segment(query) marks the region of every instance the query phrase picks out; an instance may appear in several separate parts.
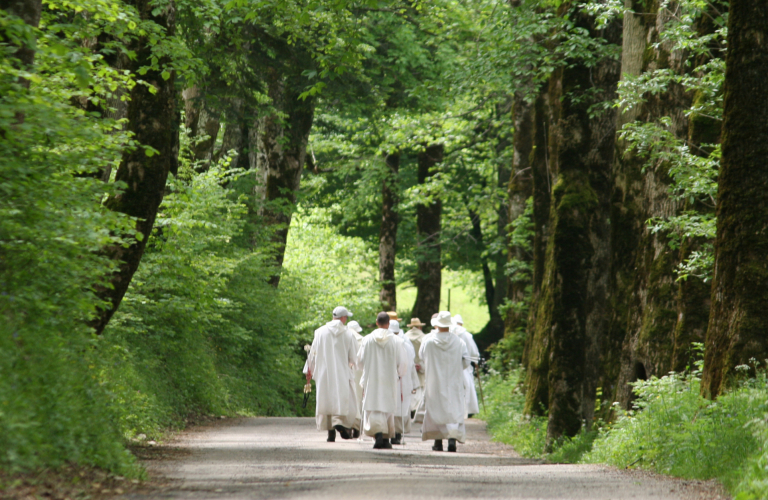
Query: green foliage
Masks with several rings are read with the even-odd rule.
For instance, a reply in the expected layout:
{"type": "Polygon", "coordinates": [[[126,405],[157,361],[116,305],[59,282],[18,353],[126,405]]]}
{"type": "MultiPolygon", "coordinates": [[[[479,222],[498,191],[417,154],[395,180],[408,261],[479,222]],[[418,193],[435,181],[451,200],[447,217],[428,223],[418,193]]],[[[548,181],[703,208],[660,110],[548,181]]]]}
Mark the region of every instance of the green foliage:
{"type": "Polygon", "coordinates": [[[738,498],[763,498],[764,472],[758,473],[764,460],[764,418],[768,409],[768,378],[763,370],[759,370],[756,378],[744,380],[735,388],[712,402],[700,396],[701,362],[697,362],[697,368],[689,373],[680,374],[672,373],[664,377],[635,383],[636,398],[633,410],[624,414],[612,425],[603,429],[591,452],[584,457],[584,462],[607,463],[621,467],[636,466],[675,476],[697,479],[719,479],[738,498]]]}

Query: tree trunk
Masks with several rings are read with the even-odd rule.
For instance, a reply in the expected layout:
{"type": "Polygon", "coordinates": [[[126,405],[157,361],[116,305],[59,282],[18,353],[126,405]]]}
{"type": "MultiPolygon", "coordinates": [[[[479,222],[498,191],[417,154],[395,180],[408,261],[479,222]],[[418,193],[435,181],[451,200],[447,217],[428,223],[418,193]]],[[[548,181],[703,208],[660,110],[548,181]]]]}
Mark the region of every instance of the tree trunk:
{"type": "MultiPolygon", "coordinates": [[[[417,295],[411,317],[430,318],[435,313],[439,311],[441,291],[441,224],[442,204],[439,196],[433,196],[430,200],[417,206],[417,273],[413,280],[417,290],[417,295]]],[[[429,145],[424,151],[418,153],[418,184],[423,185],[434,175],[436,166],[443,160],[444,148],[442,144],[429,145]]]]}
{"type": "MultiPolygon", "coordinates": [[[[0,0],[0,8],[10,15],[19,17],[24,23],[35,28],[39,27],[42,10],[42,0],[0,0]]],[[[35,51],[35,43],[30,43],[27,45],[20,45],[15,51],[14,56],[19,62],[22,68],[30,69],[34,63],[35,51]]],[[[16,125],[23,124],[25,117],[21,111],[15,113],[16,125]]],[[[30,83],[28,79],[22,78],[18,81],[24,88],[29,89],[30,83]]],[[[0,138],[5,138],[5,131],[0,130],[0,138]]],[[[4,41],[5,38],[0,30],[0,41],[4,41]]]]}
{"type": "Polygon", "coordinates": [[[260,213],[265,224],[274,228],[275,273],[270,280],[270,285],[278,286],[292,214],[294,210],[302,172],[305,163],[307,146],[314,115],[315,100],[312,96],[303,100],[298,97],[304,89],[301,78],[294,75],[286,75],[274,68],[265,68],[269,96],[274,109],[258,118],[257,125],[252,131],[251,145],[255,143],[256,147],[250,149],[255,158],[256,186],[256,200],[262,202],[260,213]]]}
{"type": "MultiPolygon", "coordinates": [[[[550,216],[550,236],[546,250],[545,271],[538,300],[534,336],[538,341],[536,357],[540,360],[547,356],[548,419],[547,444],[549,448],[562,436],[573,436],[580,430],[584,421],[590,424],[598,380],[597,357],[605,331],[610,239],[608,213],[615,118],[614,113],[604,113],[598,117],[590,116],[590,99],[575,99],[581,89],[597,88],[602,91],[601,99],[611,99],[619,76],[619,64],[607,58],[591,68],[577,62],[556,71],[550,80],[549,99],[552,116],[552,136],[549,143],[551,166],[556,178],[552,193],[550,216]]],[[[620,40],[620,29],[615,24],[598,34],[591,24],[593,20],[582,13],[575,18],[577,25],[611,41],[620,40]]],[[[527,411],[535,412],[535,400],[527,398],[527,411]]],[[[540,378],[544,373],[529,368],[529,375],[540,378]]],[[[543,385],[541,381],[531,381],[534,387],[543,385]]],[[[566,4],[559,12],[566,12],[566,4]]]]}
{"type": "Polygon", "coordinates": [[[185,103],[185,126],[188,130],[189,138],[193,140],[190,148],[192,160],[196,162],[203,162],[199,170],[204,170],[208,168],[213,157],[213,149],[220,127],[219,117],[214,116],[206,106],[201,93],[197,85],[187,89],[182,93],[185,103]]]}
{"type": "Polygon", "coordinates": [[[537,415],[546,414],[548,402],[549,339],[547,329],[536,329],[537,322],[538,304],[542,301],[541,288],[544,280],[546,253],[549,231],[552,180],[550,174],[548,150],[549,134],[549,114],[548,86],[544,86],[537,94],[531,119],[534,132],[533,143],[533,160],[531,164],[533,199],[533,223],[534,227],[532,293],[526,329],[526,340],[523,353],[522,364],[526,370],[524,391],[526,395],[525,413],[529,415],[537,415]]]}
{"type": "Polygon", "coordinates": [[[385,156],[385,177],[382,183],[382,218],[379,241],[379,279],[381,284],[380,301],[384,310],[396,310],[397,306],[396,295],[395,266],[398,220],[397,208],[398,204],[397,179],[400,161],[400,153],[396,152],[385,156]]]}
{"type": "MultiPolygon", "coordinates": [[[[110,209],[138,218],[136,229],[143,237],[126,248],[118,246],[105,249],[106,254],[116,261],[120,261],[119,270],[109,278],[113,288],[98,289],[99,296],[111,304],[110,308],[101,310],[93,325],[98,335],[102,332],[119,305],[139,264],[152,229],[158,209],[162,201],[166,182],[169,172],[175,171],[178,157],[178,127],[176,108],[175,72],[166,80],[162,78],[160,70],[149,70],[141,78],[157,92],[150,92],[147,85],[136,85],[131,91],[127,114],[129,131],[133,132],[134,138],[140,145],[153,147],[157,152],[152,156],[147,156],[143,147],[124,153],[115,180],[125,183],[127,187],[122,193],[108,200],[106,204],[110,209]]],[[[175,9],[173,1],[155,15],[153,2],[146,0],[128,2],[136,8],[142,19],[154,22],[164,29],[168,36],[175,36],[175,9]]],[[[154,56],[149,39],[141,37],[135,43],[136,58],[132,63],[132,72],[136,72],[139,68],[149,66],[154,56]]],[[[166,61],[160,60],[160,66],[166,61]]]]}
{"type": "Polygon", "coordinates": [[[768,127],[765,118],[768,113],[768,3],[743,0],[731,0],[728,24],[728,47],[726,66],[722,159],[719,175],[714,273],[711,298],[712,303],[707,334],[705,366],[702,382],[702,393],[714,398],[727,386],[736,366],[749,364],[752,357],[764,367],[768,356],[768,342],[765,337],[768,326],[768,266],[765,261],[768,250],[768,127]]]}

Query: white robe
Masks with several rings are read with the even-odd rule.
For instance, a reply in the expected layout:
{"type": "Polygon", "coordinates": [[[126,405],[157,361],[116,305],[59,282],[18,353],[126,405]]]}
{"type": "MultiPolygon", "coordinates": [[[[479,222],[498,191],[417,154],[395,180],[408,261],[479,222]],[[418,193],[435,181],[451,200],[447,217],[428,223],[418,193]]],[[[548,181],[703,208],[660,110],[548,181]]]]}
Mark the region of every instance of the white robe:
{"type": "Polygon", "coordinates": [[[393,333],[386,329],[377,329],[365,337],[358,353],[359,365],[363,371],[360,383],[363,388],[363,432],[370,437],[382,432],[384,438],[394,437],[396,433],[394,418],[398,408],[399,390],[399,378],[406,373],[407,363],[405,351],[401,343],[393,333]]]}
{"type": "MultiPolygon", "coordinates": [[[[417,372],[419,380],[419,386],[415,395],[412,397],[410,410],[413,412],[418,410],[422,402],[425,383],[424,369],[422,361],[419,355],[421,344],[425,336],[426,336],[421,329],[413,328],[404,334],[411,342],[414,348],[415,356],[415,365],[419,365],[417,372]]],[[[414,422],[421,422],[423,419],[423,410],[421,413],[421,418],[414,416],[414,422]]]]}
{"type": "Polygon", "coordinates": [[[426,377],[425,400],[425,413],[422,431],[422,440],[455,439],[463,444],[466,436],[464,421],[465,413],[464,378],[463,370],[470,365],[469,354],[463,341],[450,332],[440,332],[435,330],[423,340],[420,351],[420,356],[425,364],[426,377]]]}
{"type": "Polygon", "coordinates": [[[357,399],[354,387],[354,376],[349,366],[358,367],[357,342],[353,335],[340,320],[333,320],[315,331],[314,338],[304,370],[305,375],[309,369],[316,384],[316,420],[318,431],[332,430],[335,424],[350,428],[354,426],[357,413],[357,399]]]}
{"type": "MultiPolygon", "coordinates": [[[[465,383],[467,390],[465,394],[466,410],[467,414],[475,414],[479,413],[479,408],[474,373],[474,367],[470,366],[464,370],[465,383]]],[[[457,325],[451,331],[465,342],[471,362],[478,363],[480,355],[479,350],[473,338],[473,335],[466,330],[463,326],[457,325]]]]}
{"type": "Polygon", "coordinates": [[[410,340],[406,336],[397,335],[396,339],[400,341],[406,360],[407,365],[405,373],[400,380],[399,387],[401,395],[398,399],[398,405],[395,417],[396,432],[403,434],[409,433],[411,429],[410,406],[411,408],[412,391],[421,385],[415,367],[415,350],[410,340]]]}
{"type": "MultiPolygon", "coordinates": [[[[355,392],[357,399],[357,409],[356,424],[354,428],[359,429],[361,428],[362,414],[363,391],[360,383],[362,375],[362,369],[359,367],[350,367],[353,371],[355,392]]],[[[360,334],[354,331],[351,331],[357,342],[357,346],[356,353],[362,345],[364,337],[360,334]]]]}

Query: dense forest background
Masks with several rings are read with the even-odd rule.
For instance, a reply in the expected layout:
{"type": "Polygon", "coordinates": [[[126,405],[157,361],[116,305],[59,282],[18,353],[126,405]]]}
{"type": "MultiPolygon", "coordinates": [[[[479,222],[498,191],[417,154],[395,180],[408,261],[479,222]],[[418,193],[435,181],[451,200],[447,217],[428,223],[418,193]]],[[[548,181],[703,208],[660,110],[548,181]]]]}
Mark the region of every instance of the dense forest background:
{"type": "Polygon", "coordinates": [[[696,404],[702,408],[746,380],[761,380],[760,366],[768,355],[766,184],[768,77],[768,5],[746,0],[81,0],[2,0],[0,9],[0,467],[14,472],[77,462],[127,474],[137,468],[125,442],[146,440],[197,415],[241,414],[280,415],[306,414],[300,407],[303,346],[335,305],[344,304],[365,324],[382,308],[425,319],[440,308],[444,272],[479,294],[490,321],[475,335],[498,377],[514,373],[514,384],[498,385],[519,395],[519,414],[542,421],[547,451],[640,407],[643,383],[673,372],[695,378],[696,404]],[[414,305],[397,300],[403,287],[416,289],[414,305]]]}

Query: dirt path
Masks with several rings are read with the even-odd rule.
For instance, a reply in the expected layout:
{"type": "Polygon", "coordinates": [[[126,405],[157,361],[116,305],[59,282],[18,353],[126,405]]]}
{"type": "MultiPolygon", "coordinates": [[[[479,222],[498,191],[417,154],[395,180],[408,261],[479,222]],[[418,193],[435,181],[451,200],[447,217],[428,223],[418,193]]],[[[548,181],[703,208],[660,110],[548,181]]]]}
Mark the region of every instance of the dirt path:
{"type": "Polygon", "coordinates": [[[371,440],[352,440],[327,443],[325,434],[316,431],[312,418],[252,418],[241,419],[183,434],[173,445],[177,451],[174,458],[148,462],[151,476],[163,478],[164,486],[129,495],[130,499],[313,499],[410,499],[464,498],[545,499],[616,499],[679,500],[719,498],[711,484],[676,480],[635,472],[617,471],[606,467],[587,465],[551,465],[518,457],[510,447],[489,441],[483,421],[468,420],[468,439],[466,445],[459,445],[459,453],[431,452],[431,442],[422,442],[416,431],[406,437],[405,446],[395,446],[393,450],[373,450],[371,440]]]}

